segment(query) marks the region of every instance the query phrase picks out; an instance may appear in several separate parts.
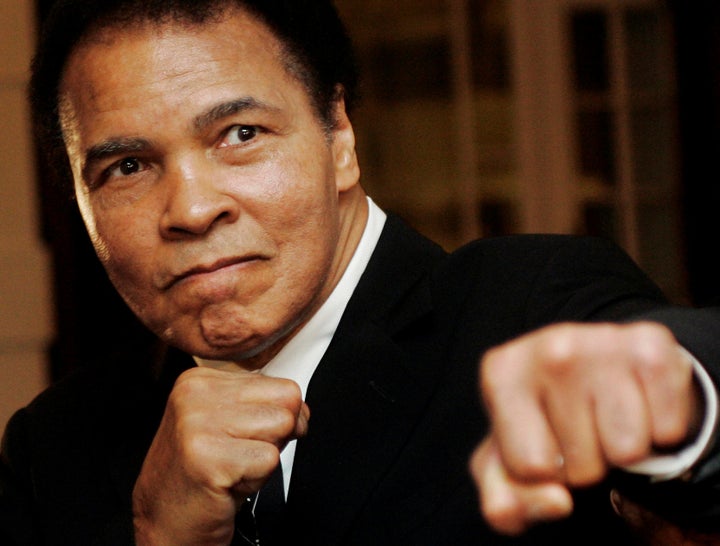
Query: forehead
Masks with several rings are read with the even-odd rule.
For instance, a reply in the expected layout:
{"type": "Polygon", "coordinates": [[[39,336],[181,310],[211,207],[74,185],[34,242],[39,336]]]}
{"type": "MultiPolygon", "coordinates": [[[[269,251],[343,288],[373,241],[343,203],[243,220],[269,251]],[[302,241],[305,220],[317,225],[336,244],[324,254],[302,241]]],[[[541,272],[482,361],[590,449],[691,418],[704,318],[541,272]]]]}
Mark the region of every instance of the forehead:
{"type": "Polygon", "coordinates": [[[236,9],[225,11],[221,17],[201,23],[191,23],[174,20],[159,22],[140,21],[120,27],[106,26],[89,34],[77,45],[68,59],[60,84],[60,101],[63,111],[70,101],[73,110],[90,103],[102,109],[114,107],[123,95],[130,97],[141,90],[146,94],[155,92],[180,96],[194,86],[211,86],[233,77],[238,81],[253,83],[264,82],[269,86],[279,86],[292,80],[297,84],[288,67],[286,50],[268,27],[246,12],[236,9]],[[106,99],[111,104],[98,104],[106,99]]]}

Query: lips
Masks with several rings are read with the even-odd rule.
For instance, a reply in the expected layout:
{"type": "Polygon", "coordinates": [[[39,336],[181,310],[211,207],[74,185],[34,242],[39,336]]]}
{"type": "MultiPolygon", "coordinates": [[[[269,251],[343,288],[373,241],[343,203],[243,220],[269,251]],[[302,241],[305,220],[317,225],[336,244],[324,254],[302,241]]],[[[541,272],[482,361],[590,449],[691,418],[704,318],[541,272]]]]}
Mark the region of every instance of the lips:
{"type": "Polygon", "coordinates": [[[248,256],[225,258],[218,260],[206,265],[202,265],[194,266],[186,270],[179,274],[172,275],[170,281],[165,284],[164,289],[166,290],[171,288],[184,280],[191,278],[213,273],[229,267],[266,259],[258,255],[250,255],[248,256]]]}

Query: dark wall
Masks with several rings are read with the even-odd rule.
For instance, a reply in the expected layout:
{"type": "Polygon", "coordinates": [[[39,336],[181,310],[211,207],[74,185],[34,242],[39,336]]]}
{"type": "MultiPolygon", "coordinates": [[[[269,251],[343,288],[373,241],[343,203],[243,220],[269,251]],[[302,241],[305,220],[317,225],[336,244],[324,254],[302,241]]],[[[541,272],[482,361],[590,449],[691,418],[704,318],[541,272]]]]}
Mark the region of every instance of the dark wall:
{"type": "Polygon", "coordinates": [[[716,0],[674,0],[671,5],[674,13],[677,42],[676,49],[678,72],[681,171],[689,288],[694,302],[699,305],[720,304],[720,265],[716,257],[720,230],[720,176],[719,172],[720,152],[720,3],[716,0]]]}

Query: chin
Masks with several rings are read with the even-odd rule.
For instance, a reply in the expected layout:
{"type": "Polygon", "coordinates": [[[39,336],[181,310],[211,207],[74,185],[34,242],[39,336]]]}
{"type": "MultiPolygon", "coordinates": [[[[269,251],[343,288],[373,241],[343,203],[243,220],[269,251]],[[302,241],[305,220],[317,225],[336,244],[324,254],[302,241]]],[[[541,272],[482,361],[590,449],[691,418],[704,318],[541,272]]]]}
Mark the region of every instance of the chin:
{"type": "Polygon", "coordinates": [[[260,340],[210,340],[204,339],[200,347],[190,347],[182,349],[202,359],[212,360],[229,361],[239,363],[261,359],[266,361],[276,354],[283,344],[278,343],[280,336],[272,336],[272,337],[260,340]]]}

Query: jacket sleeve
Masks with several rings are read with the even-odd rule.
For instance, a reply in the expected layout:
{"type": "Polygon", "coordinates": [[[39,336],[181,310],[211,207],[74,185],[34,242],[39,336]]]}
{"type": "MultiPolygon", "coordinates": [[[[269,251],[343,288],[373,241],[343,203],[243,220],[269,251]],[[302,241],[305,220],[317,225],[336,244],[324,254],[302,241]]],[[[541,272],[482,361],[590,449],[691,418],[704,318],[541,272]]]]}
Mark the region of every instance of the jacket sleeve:
{"type": "MultiPolygon", "coordinates": [[[[132,517],[130,513],[120,512],[94,527],[92,531],[82,524],[82,518],[79,514],[74,524],[84,527],[83,531],[93,535],[79,540],[77,536],[68,536],[67,529],[59,530],[48,523],[48,511],[52,509],[52,504],[59,501],[39,498],[38,491],[42,489],[38,484],[39,479],[36,475],[32,436],[32,415],[27,409],[20,409],[10,420],[5,431],[0,452],[0,546],[26,546],[75,545],[81,540],[89,546],[131,546],[135,544],[132,517]]],[[[78,491],[66,491],[69,496],[83,494],[78,491]]]]}
{"type": "Polygon", "coordinates": [[[32,476],[28,465],[30,456],[26,449],[26,415],[24,410],[19,410],[10,420],[5,431],[0,452],[0,543],[12,546],[20,546],[40,544],[40,539],[35,533],[37,526],[33,495],[32,476]]]}

